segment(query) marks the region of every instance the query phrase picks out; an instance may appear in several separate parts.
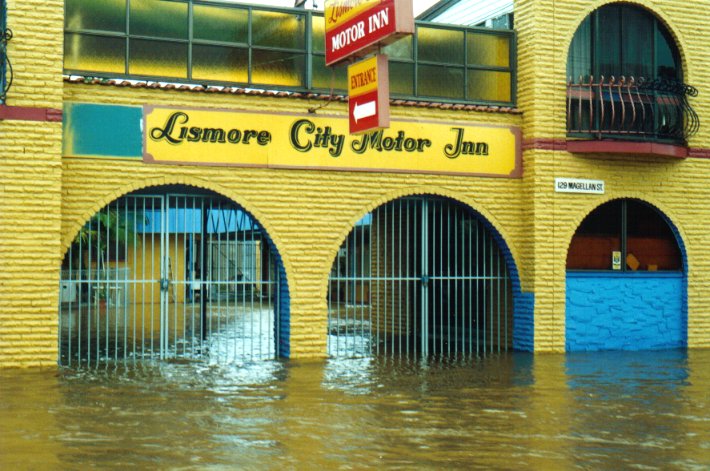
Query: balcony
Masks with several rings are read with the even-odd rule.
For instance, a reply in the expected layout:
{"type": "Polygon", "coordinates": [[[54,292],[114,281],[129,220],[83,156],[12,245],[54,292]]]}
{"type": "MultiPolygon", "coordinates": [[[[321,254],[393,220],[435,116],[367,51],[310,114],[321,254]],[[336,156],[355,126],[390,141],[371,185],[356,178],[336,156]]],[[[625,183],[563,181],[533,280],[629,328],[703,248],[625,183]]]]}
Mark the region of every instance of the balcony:
{"type": "Polygon", "coordinates": [[[567,85],[567,147],[571,152],[590,153],[628,153],[661,155],[677,157],[687,157],[687,139],[699,130],[699,119],[689,102],[689,97],[697,96],[697,89],[677,81],[660,79],[649,81],[632,77],[608,78],[602,76],[598,78],[592,77],[574,83],[571,79],[567,85]]]}

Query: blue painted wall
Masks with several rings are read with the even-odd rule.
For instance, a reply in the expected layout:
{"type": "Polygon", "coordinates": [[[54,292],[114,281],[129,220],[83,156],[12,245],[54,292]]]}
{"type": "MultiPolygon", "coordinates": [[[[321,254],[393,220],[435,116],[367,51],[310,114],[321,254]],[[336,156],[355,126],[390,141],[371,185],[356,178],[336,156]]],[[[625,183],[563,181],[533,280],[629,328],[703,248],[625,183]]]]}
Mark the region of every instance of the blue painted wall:
{"type": "Polygon", "coordinates": [[[631,350],[653,350],[683,347],[687,345],[686,283],[684,273],[644,272],[621,273],[605,272],[568,272],[566,296],[566,351],[631,350]]]}

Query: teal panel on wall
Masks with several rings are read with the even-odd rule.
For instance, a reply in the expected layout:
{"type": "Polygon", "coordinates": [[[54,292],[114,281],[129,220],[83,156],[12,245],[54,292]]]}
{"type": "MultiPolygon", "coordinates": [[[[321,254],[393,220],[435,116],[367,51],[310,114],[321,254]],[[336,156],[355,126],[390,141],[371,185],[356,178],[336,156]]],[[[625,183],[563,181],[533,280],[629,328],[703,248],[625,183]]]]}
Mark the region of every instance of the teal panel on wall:
{"type": "Polygon", "coordinates": [[[142,143],[142,130],[141,125],[143,108],[139,106],[124,106],[81,103],[65,103],[64,107],[63,130],[63,155],[79,157],[113,157],[141,159],[143,154],[142,143]]]}

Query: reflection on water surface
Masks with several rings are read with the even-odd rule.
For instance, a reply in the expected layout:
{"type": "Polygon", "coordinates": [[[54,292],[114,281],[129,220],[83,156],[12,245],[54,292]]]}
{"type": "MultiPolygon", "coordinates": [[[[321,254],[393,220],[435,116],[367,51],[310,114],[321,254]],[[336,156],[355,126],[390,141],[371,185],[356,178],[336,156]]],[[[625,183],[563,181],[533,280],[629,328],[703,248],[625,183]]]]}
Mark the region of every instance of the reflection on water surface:
{"type": "Polygon", "coordinates": [[[199,363],[169,363],[88,370],[0,371],[0,465],[6,469],[84,469],[88,463],[101,468],[137,466],[156,468],[287,468],[360,469],[364,467],[526,469],[706,469],[710,464],[710,351],[554,355],[511,354],[461,361],[357,360],[318,362],[266,362],[233,367],[210,366],[199,363]]]}

